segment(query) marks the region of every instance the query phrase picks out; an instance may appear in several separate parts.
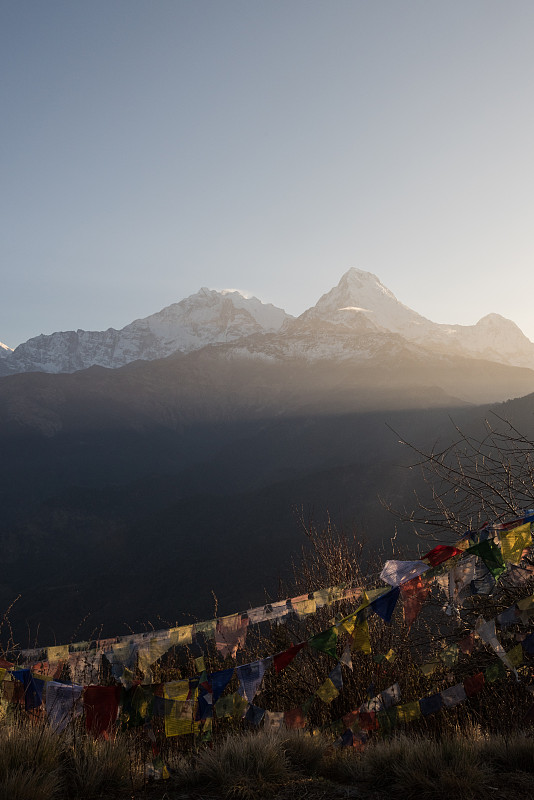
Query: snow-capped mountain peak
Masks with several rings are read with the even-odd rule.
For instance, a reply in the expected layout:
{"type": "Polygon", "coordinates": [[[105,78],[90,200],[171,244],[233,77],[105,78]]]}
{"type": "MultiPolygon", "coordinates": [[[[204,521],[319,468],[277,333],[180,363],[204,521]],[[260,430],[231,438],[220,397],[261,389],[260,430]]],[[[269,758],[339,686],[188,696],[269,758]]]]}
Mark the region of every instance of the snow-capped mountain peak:
{"type": "Polygon", "coordinates": [[[138,359],[151,360],[164,357],[178,351],[185,353],[216,343],[227,343],[254,334],[276,332],[291,317],[284,311],[270,304],[264,304],[255,297],[249,298],[237,291],[220,292],[203,287],[196,293],[145,318],[136,320],[120,330],[110,328],[105,331],[70,331],[38,336],[27,341],[2,360],[2,373],[34,371],[55,372],[71,372],[96,365],[112,368],[119,367],[138,359]]]}
{"type": "MultiPolygon", "coordinates": [[[[386,333],[398,335],[407,343],[444,354],[474,357],[506,364],[534,368],[534,345],[521,331],[516,324],[498,314],[489,314],[471,326],[439,324],[431,321],[399,301],[391,291],[381,283],[377,276],[361,269],[351,268],[342,277],[338,284],[320,298],[316,305],[306,311],[293,322],[286,323],[286,329],[292,333],[308,333],[343,336],[348,337],[347,342],[352,340],[352,349],[356,351],[365,336],[368,343],[371,333],[386,333]]],[[[347,356],[347,343],[343,347],[343,356],[347,356]]]]}
{"type": "Polygon", "coordinates": [[[10,347],[1,342],[0,343],[0,357],[5,356],[14,351],[10,347]]]}
{"type": "Polygon", "coordinates": [[[351,328],[362,328],[362,317],[366,317],[370,325],[393,332],[404,334],[407,328],[416,327],[429,321],[398,301],[394,294],[380,282],[377,276],[370,272],[351,267],[342,277],[337,286],[322,296],[314,307],[306,311],[299,319],[303,321],[319,320],[331,324],[339,324],[351,328]]]}
{"type": "Polygon", "coordinates": [[[295,319],[281,309],[234,289],[215,290],[203,287],[196,293],[147,317],[135,320],[121,330],[60,332],[31,339],[12,351],[4,345],[0,346],[0,375],[26,371],[71,372],[94,365],[115,368],[136,360],[154,360],[178,352],[184,354],[214,344],[231,345],[234,355],[249,354],[245,357],[276,359],[297,358],[308,360],[364,360],[375,357],[378,351],[390,354],[396,350],[466,356],[534,369],[534,345],[513,322],[495,313],[489,314],[471,326],[436,324],[403,304],[373,273],[352,267],[341,278],[338,284],[320,298],[317,304],[295,319]]]}

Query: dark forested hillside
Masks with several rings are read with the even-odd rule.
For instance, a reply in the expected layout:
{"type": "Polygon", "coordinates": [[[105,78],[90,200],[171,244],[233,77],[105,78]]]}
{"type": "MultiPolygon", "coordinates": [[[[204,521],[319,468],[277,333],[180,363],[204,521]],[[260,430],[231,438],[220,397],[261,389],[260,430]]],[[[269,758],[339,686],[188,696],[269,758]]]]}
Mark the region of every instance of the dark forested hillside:
{"type": "MultiPolygon", "coordinates": [[[[381,497],[395,505],[410,505],[410,494],[418,484],[418,471],[405,468],[413,458],[392,430],[423,446],[450,439],[455,433],[449,417],[462,426],[476,425],[488,410],[452,398],[453,365],[447,365],[440,386],[438,365],[419,372],[418,383],[399,364],[370,368],[325,363],[312,365],[221,361],[215,347],[208,352],[131,365],[119,370],[92,369],[70,375],[25,374],[0,379],[0,489],[3,511],[0,527],[3,561],[0,583],[0,604],[4,608],[21,593],[11,615],[18,639],[45,642],[87,636],[101,623],[109,634],[162,618],[171,621],[213,614],[213,589],[219,601],[219,614],[264,602],[266,591],[274,595],[306,540],[300,521],[332,522],[349,530],[357,528],[370,554],[388,543],[397,523],[382,506],[381,497]]],[[[502,413],[517,415],[519,425],[532,430],[533,396],[499,406],[502,413]]],[[[487,382],[511,368],[474,361],[471,372],[472,386],[477,383],[477,369],[487,382]]],[[[418,543],[409,527],[399,529],[398,541],[413,553],[418,543]]],[[[513,369],[509,373],[510,381],[529,372],[513,369]]]]}

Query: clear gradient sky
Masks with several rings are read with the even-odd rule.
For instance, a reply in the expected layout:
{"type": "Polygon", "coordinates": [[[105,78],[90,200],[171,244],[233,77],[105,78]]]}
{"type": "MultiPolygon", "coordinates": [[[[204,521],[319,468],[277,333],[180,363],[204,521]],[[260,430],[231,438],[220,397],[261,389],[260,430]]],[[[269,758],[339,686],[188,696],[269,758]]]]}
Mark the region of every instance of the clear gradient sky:
{"type": "Polygon", "coordinates": [[[316,302],[351,265],[374,272],[403,302],[436,322],[472,324],[492,310],[512,319],[534,340],[534,66],[534,2],[521,0],[283,0],[0,0],[1,206],[0,340],[13,347],[34,335],[61,330],[119,328],[205,287],[242,289],[297,315],[316,302]]]}

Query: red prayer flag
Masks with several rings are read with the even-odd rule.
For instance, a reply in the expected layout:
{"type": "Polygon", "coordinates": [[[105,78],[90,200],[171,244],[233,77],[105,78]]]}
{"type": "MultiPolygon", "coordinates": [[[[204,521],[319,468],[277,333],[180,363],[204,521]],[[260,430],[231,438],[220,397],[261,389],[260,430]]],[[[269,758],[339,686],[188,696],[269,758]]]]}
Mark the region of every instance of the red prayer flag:
{"type": "Polygon", "coordinates": [[[352,747],[358,752],[363,752],[367,739],[366,732],[353,732],[353,742],[352,747]]]}
{"type": "Polygon", "coordinates": [[[463,684],[465,692],[468,697],[472,697],[483,689],[485,681],[485,677],[483,672],[478,673],[478,674],[464,678],[463,684]]]}
{"type": "Polygon", "coordinates": [[[360,712],[359,717],[359,721],[361,729],[367,731],[371,731],[379,729],[379,724],[374,711],[370,711],[368,712],[360,712]]]}
{"type": "Polygon", "coordinates": [[[285,712],[284,713],[284,722],[286,727],[294,729],[300,729],[306,727],[306,720],[302,710],[302,708],[298,707],[285,712]]]}
{"type": "Polygon", "coordinates": [[[471,655],[473,651],[475,643],[475,633],[471,632],[469,635],[458,642],[458,646],[461,652],[467,655],[471,655]]]}
{"type": "Polygon", "coordinates": [[[274,656],[273,662],[277,674],[288,665],[294,658],[300,650],[307,646],[307,642],[302,642],[293,646],[287,650],[274,656]]]}
{"type": "Polygon", "coordinates": [[[349,712],[341,719],[343,723],[347,729],[351,728],[359,719],[359,713],[358,709],[353,711],[349,712]]]}
{"type": "Polygon", "coordinates": [[[430,592],[430,587],[426,584],[421,576],[417,577],[408,581],[400,586],[405,623],[410,628],[419,614],[423,603],[427,598],[430,592]]]}
{"type": "Polygon", "coordinates": [[[117,718],[119,702],[122,687],[118,686],[102,686],[92,685],[85,688],[83,700],[86,718],[86,729],[96,737],[103,734],[105,735],[115,722],[117,718]]]}
{"type": "Polygon", "coordinates": [[[453,546],[438,545],[422,557],[422,560],[427,560],[431,566],[436,566],[458,554],[464,552],[453,546]]]}

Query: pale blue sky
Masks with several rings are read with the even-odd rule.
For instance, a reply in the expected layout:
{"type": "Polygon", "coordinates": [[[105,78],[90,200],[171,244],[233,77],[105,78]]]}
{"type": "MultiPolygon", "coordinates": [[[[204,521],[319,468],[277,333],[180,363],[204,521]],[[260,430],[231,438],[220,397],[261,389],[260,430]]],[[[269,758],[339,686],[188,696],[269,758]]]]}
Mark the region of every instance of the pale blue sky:
{"type": "Polygon", "coordinates": [[[120,327],[197,291],[201,286],[243,289],[296,315],[315,303],[351,265],[372,271],[406,304],[438,322],[472,323],[491,310],[512,318],[534,340],[530,299],[534,294],[534,2],[339,0],[173,0],[0,0],[1,220],[0,340],[13,347],[34,335],[73,328],[98,329],[120,327]]]}

